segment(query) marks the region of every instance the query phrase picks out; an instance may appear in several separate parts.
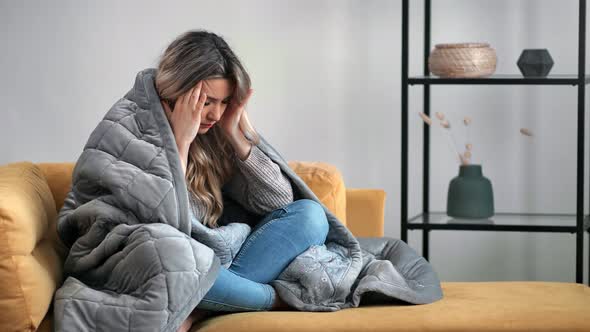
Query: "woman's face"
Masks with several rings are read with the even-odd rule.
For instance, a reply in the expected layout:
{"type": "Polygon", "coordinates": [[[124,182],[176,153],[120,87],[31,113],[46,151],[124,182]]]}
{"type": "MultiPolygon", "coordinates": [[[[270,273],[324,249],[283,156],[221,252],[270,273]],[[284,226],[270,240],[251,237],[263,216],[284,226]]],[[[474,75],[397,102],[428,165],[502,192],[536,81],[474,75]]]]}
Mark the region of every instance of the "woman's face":
{"type": "Polygon", "coordinates": [[[211,79],[203,80],[203,84],[201,89],[201,93],[206,93],[207,97],[201,117],[200,127],[197,134],[203,134],[205,133],[220,120],[230,101],[233,90],[232,84],[228,79],[220,78],[211,79]]]}

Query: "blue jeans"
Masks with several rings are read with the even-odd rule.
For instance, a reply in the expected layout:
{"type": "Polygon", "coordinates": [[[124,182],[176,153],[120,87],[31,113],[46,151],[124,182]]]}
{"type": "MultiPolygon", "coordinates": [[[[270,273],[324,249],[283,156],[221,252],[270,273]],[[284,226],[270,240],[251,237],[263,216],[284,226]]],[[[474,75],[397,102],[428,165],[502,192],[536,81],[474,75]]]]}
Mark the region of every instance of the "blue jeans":
{"type": "Polygon", "coordinates": [[[311,246],[324,244],[329,228],[325,213],[320,204],[308,199],[301,199],[268,213],[253,229],[251,233],[245,241],[229,268],[221,267],[220,272],[212,287],[197,306],[196,308],[217,311],[252,311],[269,310],[272,306],[277,295],[273,287],[267,283],[274,280],[292,260],[311,246]]]}

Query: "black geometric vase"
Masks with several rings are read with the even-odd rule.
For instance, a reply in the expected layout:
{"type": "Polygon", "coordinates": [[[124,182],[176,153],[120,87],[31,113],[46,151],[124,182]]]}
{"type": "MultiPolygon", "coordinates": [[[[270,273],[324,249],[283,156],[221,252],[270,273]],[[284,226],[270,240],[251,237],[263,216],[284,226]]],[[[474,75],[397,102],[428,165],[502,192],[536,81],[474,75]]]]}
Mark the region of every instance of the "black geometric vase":
{"type": "Polygon", "coordinates": [[[554,63],[547,49],[525,49],[521,54],[517,62],[517,64],[524,77],[542,77],[547,76],[551,69],[554,63]]]}

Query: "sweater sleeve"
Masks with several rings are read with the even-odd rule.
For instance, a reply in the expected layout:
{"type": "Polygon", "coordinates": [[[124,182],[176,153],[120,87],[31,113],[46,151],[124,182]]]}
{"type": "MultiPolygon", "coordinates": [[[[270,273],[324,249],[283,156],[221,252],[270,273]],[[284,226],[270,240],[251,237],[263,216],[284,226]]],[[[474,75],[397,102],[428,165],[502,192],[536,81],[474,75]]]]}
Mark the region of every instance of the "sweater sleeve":
{"type": "Polygon", "coordinates": [[[254,144],[247,158],[243,161],[236,156],[235,161],[236,168],[234,174],[227,184],[224,185],[224,190],[229,196],[240,204],[246,209],[257,214],[262,215],[293,202],[293,192],[291,184],[289,180],[282,172],[279,166],[275,163],[263,152],[254,144]]]}

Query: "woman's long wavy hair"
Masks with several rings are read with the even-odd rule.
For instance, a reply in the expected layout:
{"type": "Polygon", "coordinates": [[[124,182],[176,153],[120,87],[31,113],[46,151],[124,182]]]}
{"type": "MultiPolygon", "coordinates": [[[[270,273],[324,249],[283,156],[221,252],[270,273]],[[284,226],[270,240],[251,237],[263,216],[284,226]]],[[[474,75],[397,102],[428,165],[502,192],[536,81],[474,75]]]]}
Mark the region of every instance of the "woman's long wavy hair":
{"type": "MultiPolygon", "coordinates": [[[[235,54],[221,37],[213,33],[202,30],[190,30],[179,36],[169,45],[160,59],[155,80],[155,85],[161,99],[169,105],[171,109],[179,97],[204,79],[221,78],[229,79],[234,88],[232,98],[234,102],[240,102],[244,99],[251,84],[250,77],[235,54]]],[[[214,126],[205,134],[199,134],[190,145],[189,149],[186,174],[186,181],[190,199],[204,209],[202,223],[211,227],[217,227],[217,220],[222,215],[223,203],[221,187],[232,177],[235,154],[233,149],[218,126],[214,126]]],[[[239,124],[242,133],[252,144],[258,144],[259,136],[249,122],[245,111],[239,124]]]]}

